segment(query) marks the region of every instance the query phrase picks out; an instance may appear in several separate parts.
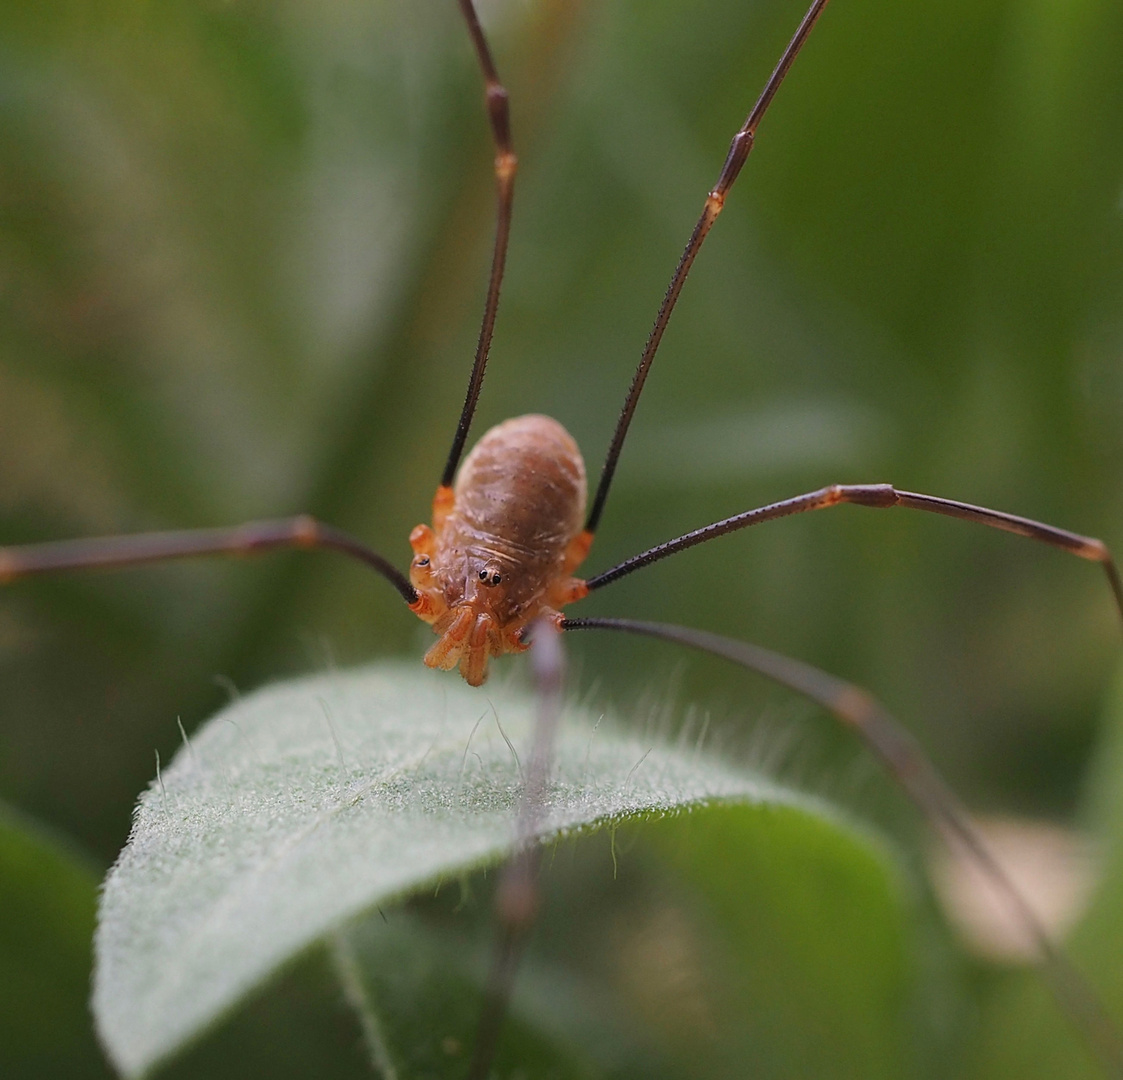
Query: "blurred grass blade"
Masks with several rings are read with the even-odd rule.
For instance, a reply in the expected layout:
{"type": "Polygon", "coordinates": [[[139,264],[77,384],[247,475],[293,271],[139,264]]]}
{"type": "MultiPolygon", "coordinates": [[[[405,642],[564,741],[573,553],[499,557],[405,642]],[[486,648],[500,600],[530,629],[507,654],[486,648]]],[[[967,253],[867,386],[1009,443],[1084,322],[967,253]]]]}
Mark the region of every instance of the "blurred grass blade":
{"type": "MultiPolygon", "coordinates": [[[[1070,936],[1069,949],[1087,973],[1111,1015],[1123,1015],[1123,868],[1123,673],[1117,678],[1107,703],[1104,738],[1090,792],[1090,823],[1105,847],[1100,853],[1103,865],[1099,887],[1084,918],[1070,936]]],[[[1043,1080],[1059,1076],[1073,1079],[1102,1077],[1102,1070],[1065,1020],[1058,1015],[1040,982],[1025,972],[1009,972],[992,985],[983,1018],[977,1077],[1012,1076],[1024,1080],[1043,1080]]]]}
{"type": "Polygon", "coordinates": [[[75,1079],[108,1077],[109,1072],[95,1043],[87,1003],[90,963],[90,944],[96,905],[96,877],[91,869],[44,831],[0,804],[0,987],[5,988],[0,1012],[0,1074],[7,1080],[62,1076],[75,1079]]]}

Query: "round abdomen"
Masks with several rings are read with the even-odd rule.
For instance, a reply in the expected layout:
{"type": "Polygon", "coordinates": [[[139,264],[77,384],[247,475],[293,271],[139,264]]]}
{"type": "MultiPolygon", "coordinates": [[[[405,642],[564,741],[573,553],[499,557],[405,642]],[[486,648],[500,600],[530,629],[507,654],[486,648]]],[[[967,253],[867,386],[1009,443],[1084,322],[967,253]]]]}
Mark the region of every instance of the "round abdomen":
{"type": "Polygon", "coordinates": [[[529,553],[559,553],[583,525],[586,495],[586,480],[583,460],[574,440],[560,423],[544,415],[530,414],[508,420],[489,430],[466,458],[456,480],[454,514],[473,530],[500,539],[513,548],[529,553]]]}
{"type": "Polygon", "coordinates": [[[503,626],[531,611],[538,598],[563,573],[566,548],[583,527],[586,493],[584,462],[573,439],[559,422],[543,415],[527,415],[506,421],[488,431],[465,459],[455,483],[453,506],[438,533],[433,568],[449,608],[465,601],[484,605],[503,626]]]}

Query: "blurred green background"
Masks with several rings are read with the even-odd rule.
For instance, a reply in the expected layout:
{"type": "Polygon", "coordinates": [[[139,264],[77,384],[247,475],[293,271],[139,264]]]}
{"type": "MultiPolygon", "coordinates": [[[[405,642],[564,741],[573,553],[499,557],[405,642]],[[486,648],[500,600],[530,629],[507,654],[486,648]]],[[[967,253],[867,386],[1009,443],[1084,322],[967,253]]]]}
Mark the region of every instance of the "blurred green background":
{"type": "MultiPolygon", "coordinates": [[[[359,534],[404,566],[409,528],[425,517],[454,426],[477,330],[493,224],[490,155],[477,70],[452,0],[42,0],[2,2],[0,28],[0,543],[233,522],[306,510],[359,534]]],[[[731,512],[834,482],[881,482],[1006,509],[1123,544],[1123,9],[1115,0],[835,0],[762,126],[755,152],[695,267],[640,405],[589,570],[731,512]]],[[[520,169],[511,255],[489,375],[474,432],[517,412],[546,411],[570,427],[596,475],[624,391],[671,270],[737,128],[802,13],[802,0],[514,0],[481,5],[510,96],[520,169]]],[[[684,621],[784,650],[872,688],[918,735],[972,807],[1070,819],[1077,815],[1107,685],[1120,651],[1118,620],[1096,567],[1003,535],[924,515],[845,508],[724,539],[628,579],[572,611],[684,621]]],[[[133,800],[163,758],[236,687],[389,653],[419,655],[427,634],[379,579],[330,556],[298,555],[23,582],[0,593],[0,798],[63,834],[95,868],[107,867],[126,837],[133,800]]],[[[665,646],[587,636],[571,642],[578,687],[637,717],[667,694],[735,724],[764,712],[782,724],[812,715],[788,697],[665,646]]]]}

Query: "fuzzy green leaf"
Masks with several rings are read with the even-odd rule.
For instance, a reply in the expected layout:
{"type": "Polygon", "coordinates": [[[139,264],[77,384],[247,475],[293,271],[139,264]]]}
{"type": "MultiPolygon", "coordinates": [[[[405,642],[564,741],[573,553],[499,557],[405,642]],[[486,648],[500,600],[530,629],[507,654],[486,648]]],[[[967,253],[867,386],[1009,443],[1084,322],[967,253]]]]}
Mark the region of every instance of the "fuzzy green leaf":
{"type": "MultiPolygon", "coordinates": [[[[235,703],[211,720],[141,798],[131,838],[105,886],[98,933],[94,1007],[103,1041],[122,1073],[140,1075],[207,1028],[298,953],[365,911],[498,861],[510,845],[522,774],[514,749],[526,746],[535,712],[533,698],[501,687],[475,692],[453,678],[398,665],[381,665],[350,674],[330,674],[269,688],[235,703]]],[[[690,749],[664,747],[569,709],[565,718],[539,834],[553,838],[608,824],[642,821],[715,801],[767,804],[831,821],[831,814],[766,779],[730,770],[690,749]]],[[[871,861],[865,841],[863,858],[884,879],[883,855],[871,861]]]]}

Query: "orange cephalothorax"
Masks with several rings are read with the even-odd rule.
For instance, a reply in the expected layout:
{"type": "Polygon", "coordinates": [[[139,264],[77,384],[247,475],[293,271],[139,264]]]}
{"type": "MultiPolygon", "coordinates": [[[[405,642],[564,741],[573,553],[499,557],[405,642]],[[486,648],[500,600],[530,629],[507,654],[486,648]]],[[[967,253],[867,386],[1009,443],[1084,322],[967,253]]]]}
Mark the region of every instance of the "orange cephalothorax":
{"type": "Polygon", "coordinates": [[[586,555],[593,537],[582,531],[586,494],[584,461],[573,439],[559,423],[543,415],[527,415],[509,420],[487,431],[464,461],[453,489],[440,486],[434,499],[432,527],[420,524],[409,535],[414,554],[409,577],[419,596],[412,608],[441,638],[424,657],[428,666],[448,669],[457,665],[470,685],[479,685],[486,679],[488,658],[526,649],[521,632],[538,617],[556,615],[560,607],[586,595],[585,582],[570,576],[586,555]]]}

